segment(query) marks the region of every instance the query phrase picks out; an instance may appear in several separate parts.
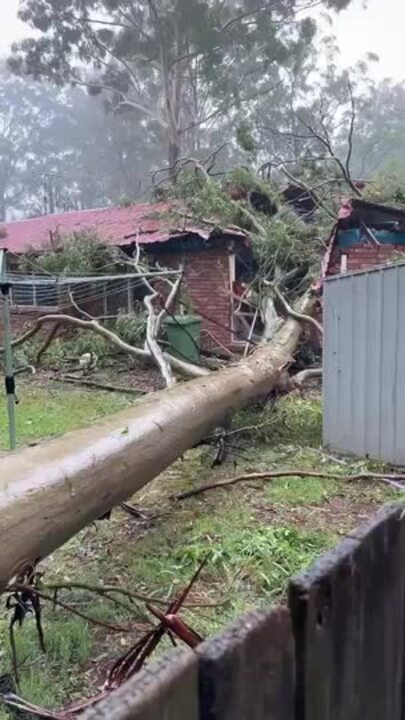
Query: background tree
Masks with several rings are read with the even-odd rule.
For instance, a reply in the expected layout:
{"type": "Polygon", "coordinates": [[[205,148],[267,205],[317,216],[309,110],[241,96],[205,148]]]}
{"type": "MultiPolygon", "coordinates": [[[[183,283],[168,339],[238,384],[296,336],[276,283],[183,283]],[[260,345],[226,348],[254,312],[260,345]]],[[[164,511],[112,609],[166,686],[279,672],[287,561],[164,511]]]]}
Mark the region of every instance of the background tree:
{"type": "MultiPolygon", "coordinates": [[[[197,151],[201,140],[200,128],[207,129],[212,121],[226,115],[236,107],[241,107],[270,92],[279,79],[278,68],[288,64],[298,51],[311,44],[315,31],[315,21],[300,12],[320,3],[303,0],[240,0],[233,2],[224,0],[95,0],[21,0],[20,17],[41,33],[38,37],[27,39],[17,46],[11,63],[14,70],[27,72],[37,78],[48,78],[59,84],[72,82],[89,87],[94,94],[106,92],[117,111],[133,110],[135,122],[148,123],[168,148],[169,165],[175,163],[182,150],[197,151]]],[[[324,7],[340,9],[347,6],[350,0],[323,0],[324,7]]]]}
{"type": "Polygon", "coordinates": [[[127,202],[145,190],[149,182],[149,169],[162,160],[153,133],[132,122],[127,115],[116,115],[101,98],[90,98],[82,88],[69,88],[57,90],[47,83],[34,82],[29,78],[17,78],[3,69],[0,73],[0,219],[4,220],[23,215],[38,215],[127,202]]]}

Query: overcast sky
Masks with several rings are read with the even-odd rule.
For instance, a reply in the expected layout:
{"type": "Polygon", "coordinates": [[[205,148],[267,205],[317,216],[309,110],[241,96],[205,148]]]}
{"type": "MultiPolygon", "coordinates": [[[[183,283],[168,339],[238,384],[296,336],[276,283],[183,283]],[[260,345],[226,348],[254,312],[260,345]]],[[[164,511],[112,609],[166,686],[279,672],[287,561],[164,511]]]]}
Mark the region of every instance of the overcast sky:
{"type": "MultiPolygon", "coordinates": [[[[352,64],[369,52],[373,52],[379,55],[381,61],[373,66],[373,73],[378,80],[388,76],[398,81],[405,80],[405,45],[404,38],[405,16],[405,0],[368,0],[368,6],[365,10],[363,0],[353,0],[350,9],[340,14],[335,21],[332,29],[337,36],[341,54],[341,60],[343,67],[352,64]]],[[[27,34],[27,29],[16,17],[19,0],[0,0],[0,54],[6,54],[9,49],[11,43],[27,34]]]]}

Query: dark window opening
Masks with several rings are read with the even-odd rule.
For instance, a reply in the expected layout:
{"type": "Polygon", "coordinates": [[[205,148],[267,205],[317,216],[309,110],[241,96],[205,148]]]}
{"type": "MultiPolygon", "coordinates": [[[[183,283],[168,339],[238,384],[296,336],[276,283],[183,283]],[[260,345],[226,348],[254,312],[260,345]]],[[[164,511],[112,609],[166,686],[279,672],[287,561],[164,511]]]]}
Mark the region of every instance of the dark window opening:
{"type": "Polygon", "coordinates": [[[237,343],[247,343],[252,349],[260,338],[263,329],[260,314],[253,299],[250,285],[257,271],[257,265],[250,250],[247,251],[241,250],[236,255],[230,255],[232,301],[232,319],[233,341],[237,343]]]}

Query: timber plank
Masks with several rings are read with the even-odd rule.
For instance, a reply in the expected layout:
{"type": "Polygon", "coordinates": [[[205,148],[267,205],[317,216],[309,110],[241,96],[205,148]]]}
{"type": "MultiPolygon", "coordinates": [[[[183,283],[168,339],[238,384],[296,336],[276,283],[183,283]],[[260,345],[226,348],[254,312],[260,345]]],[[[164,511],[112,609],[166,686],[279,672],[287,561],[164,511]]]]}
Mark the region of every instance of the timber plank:
{"type": "Polygon", "coordinates": [[[199,661],[200,697],[200,720],[293,720],[294,671],[293,645],[289,612],[284,608],[275,608],[241,617],[223,633],[201,645],[197,650],[199,661]]]}
{"type": "Polygon", "coordinates": [[[198,720],[198,686],[197,657],[191,652],[176,651],[152,663],[105,700],[81,716],[83,720],[198,720]]]}

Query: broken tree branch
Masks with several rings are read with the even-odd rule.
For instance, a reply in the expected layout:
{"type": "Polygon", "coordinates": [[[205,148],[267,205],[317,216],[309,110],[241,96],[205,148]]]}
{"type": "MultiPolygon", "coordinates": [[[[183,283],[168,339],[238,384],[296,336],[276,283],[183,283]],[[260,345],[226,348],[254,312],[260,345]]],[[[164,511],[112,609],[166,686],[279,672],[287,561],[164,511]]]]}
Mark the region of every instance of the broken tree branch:
{"type": "Polygon", "coordinates": [[[231,487],[237,484],[257,480],[269,481],[280,478],[293,477],[311,477],[329,480],[348,482],[372,480],[377,480],[390,483],[402,481],[405,482],[405,475],[387,475],[375,473],[362,473],[354,475],[345,475],[325,473],[321,471],[307,471],[298,469],[296,470],[255,472],[243,475],[233,478],[199,487],[189,491],[172,496],[172,499],[179,501],[203,494],[211,490],[231,487]]]}
{"type": "Polygon", "coordinates": [[[56,337],[60,328],[60,324],[56,323],[51,329],[47,336],[45,340],[39,349],[37,353],[36,360],[36,365],[39,366],[41,361],[42,357],[56,337]]]}
{"type": "MultiPolygon", "coordinates": [[[[350,165],[352,157],[353,151],[353,138],[355,126],[356,118],[356,105],[351,82],[348,79],[348,91],[349,95],[351,112],[350,116],[350,120],[348,136],[348,148],[345,165],[346,175],[352,183],[350,165]]],[[[361,195],[360,191],[358,190],[357,186],[353,185],[356,189],[359,194],[361,195]]]]}
{"type": "Polygon", "coordinates": [[[323,328],[317,320],[313,317],[299,312],[292,308],[278,287],[277,284],[273,284],[266,280],[265,279],[264,283],[272,288],[278,299],[282,304],[287,313],[292,317],[299,321],[303,321],[314,326],[319,333],[323,336],[323,328]]]}
{"type": "Polygon", "coordinates": [[[313,198],[317,205],[321,208],[327,213],[330,218],[336,221],[336,214],[319,196],[309,184],[305,182],[300,178],[298,178],[292,174],[289,170],[287,170],[284,164],[281,166],[281,170],[292,183],[303,189],[309,193],[313,198]]]}
{"type": "Polygon", "coordinates": [[[92,617],[78,610],[74,607],[62,601],[58,600],[55,596],[49,595],[36,587],[16,584],[9,588],[11,592],[23,592],[28,590],[40,598],[60,607],[65,610],[85,620],[90,623],[118,633],[128,633],[132,632],[132,628],[124,627],[126,626],[117,625],[92,617]]]}
{"type": "MultiPolygon", "coordinates": [[[[159,345],[158,338],[162,323],[175,299],[179,290],[183,278],[184,264],[180,269],[180,273],[175,282],[171,283],[166,277],[166,281],[171,285],[171,290],[167,298],[163,308],[157,315],[154,305],[155,300],[159,297],[159,291],[153,287],[146,277],[142,277],[143,282],[149,294],[145,296],[144,301],[148,314],[146,333],[146,344],[162,375],[167,387],[173,386],[176,382],[170,363],[159,345]]],[[[136,255],[132,262],[138,273],[142,273],[140,262],[140,245],[136,242],[136,255]]]]}
{"type": "MultiPolygon", "coordinates": [[[[31,329],[13,341],[12,345],[14,348],[22,345],[36,335],[44,325],[51,323],[57,323],[61,324],[72,325],[81,329],[95,332],[120,350],[134,357],[149,360],[153,357],[149,351],[130,345],[124,341],[117,335],[103,326],[95,320],[86,320],[68,315],[64,314],[49,314],[37,319],[31,329]]],[[[163,354],[173,369],[186,376],[195,378],[205,376],[211,373],[206,369],[180,360],[166,353],[163,354]]],[[[0,353],[4,353],[4,348],[0,346],[0,353]]]]}
{"type": "Polygon", "coordinates": [[[146,343],[152,356],[162,375],[167,387],[173,386],[176,382],[175,378],[168,361],[165,357],[156,338],[157,334],[157,317],[154,309],[153,302],[158,296],[158,292],[153,292],[153,294],[145,296],[144,303],[148,311],[147,327],[146,332],[146,343]]]}
{"type": "Polygon", "coordinates": [[[362,194],[352,179],[349,166],[352,152],[352,143],[355,120],[355,108],[353,95],[351,93],[351,105],[352,109],[349,130],[348,146],[349,148],[345,165],[336,154],[333,148],[331,140],[327,129],[322,119],[321,124],[323,135],[316,130],[314,126],[304,120],[301,116],[297,115],[299,122],[307,129],[314,139],[321,143],[325,147],[329,154],[332,161],[334,161],[340,170],[343,178],[347,184],[357,196],[362,197],[362,194]]]}

